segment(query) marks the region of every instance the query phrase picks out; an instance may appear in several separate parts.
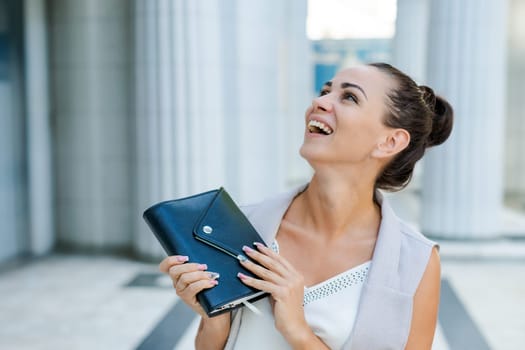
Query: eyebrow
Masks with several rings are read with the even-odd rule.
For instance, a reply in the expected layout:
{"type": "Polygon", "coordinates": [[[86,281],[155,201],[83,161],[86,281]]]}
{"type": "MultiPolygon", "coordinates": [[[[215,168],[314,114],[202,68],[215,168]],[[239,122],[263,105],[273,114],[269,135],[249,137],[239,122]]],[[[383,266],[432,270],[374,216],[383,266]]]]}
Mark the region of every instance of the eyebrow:
{"type": "MultiPolygon", "coordinates": [[[[364,96],[368,101],[368,98],[365,92],[359,85],[352,83],[347,82],[343,82],[342,84],[341,82],[341,88],[344,89],[350,87],[356,88],[361,91],[364,96]]],[[[331,81],[329,81],[325,83],[324,86],[332,87],[332,85],[333,85],[331,81]]]]}

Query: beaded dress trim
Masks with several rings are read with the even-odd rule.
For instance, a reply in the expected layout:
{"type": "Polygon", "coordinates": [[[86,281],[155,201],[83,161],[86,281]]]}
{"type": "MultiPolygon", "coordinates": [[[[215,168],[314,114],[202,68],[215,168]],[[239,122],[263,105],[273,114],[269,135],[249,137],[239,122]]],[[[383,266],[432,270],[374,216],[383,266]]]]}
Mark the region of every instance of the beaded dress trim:
{"type": "MultiPolygon", "coordinates": [[[[310,287],[305,287],[303,305],[306,305],[314,301],[327,297],[347,288],[357,285],[363,284],[366,279],[369,269],[370,261],[364,263],[339,274],[327,280],[310,287]]],[[[275,239],[270,246],[274,252],[279,253],[279,247],[277,242],[275,239]]]]}

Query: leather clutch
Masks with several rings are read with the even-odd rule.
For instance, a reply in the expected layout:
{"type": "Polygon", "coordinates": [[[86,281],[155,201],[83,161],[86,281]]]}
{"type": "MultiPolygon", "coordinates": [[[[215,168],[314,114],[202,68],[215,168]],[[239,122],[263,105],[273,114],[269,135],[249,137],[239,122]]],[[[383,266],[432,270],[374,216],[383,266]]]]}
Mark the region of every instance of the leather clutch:
{"type": "Polygon", "coordinates": [[[242,283],[237,276],[238,271],[253,277],[253,274],[242,267],[238,260],[239,255],[244,256],[242,249],[243,245],[252,246],[253,242],[265,243],[240,209],[222,186],[221,188],[187,197],[158,203],[145,210],[143,217],[154,234],[168,255],[189,255],[189,262],[206,263],[209,271],[220,273],[218,286],[201,291],[196,297],[208,316],[215,316],[242,306],[244,301],[252,302],[268,295],[264,292],[249,287],[242,283]]]}

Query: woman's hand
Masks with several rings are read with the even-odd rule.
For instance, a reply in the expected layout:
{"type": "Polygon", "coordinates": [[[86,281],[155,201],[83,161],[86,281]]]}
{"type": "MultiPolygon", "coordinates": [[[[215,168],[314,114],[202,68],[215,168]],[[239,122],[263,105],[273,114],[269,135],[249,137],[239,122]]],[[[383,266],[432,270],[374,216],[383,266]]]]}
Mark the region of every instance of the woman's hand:
{"type": "Polygon", "coordinates": [[[177,255],[179,256],[169,256],[162,261],[159,266],[160,271],[169,275],[172,280],[177,295],[196,312],[203,317],[207,317],[205,312],[197,300],[196,295],[202,290],[211,288],[218,284],[218,274],[207,271],[207,267],[205,264],[191,263],[186,263],[189,257],[177,255]]]}
{"type": "Polygon", "coordinates": [[[254,243],[258,250],[246,246],[242,249],[250,258],[262,265],[258,265],[248,260],[240,262],[244,267],[259,277],[260,279],[250,277],[240,273],[238,275],[242,282],[247,285],[271,294],[273,301],[273,310],[276,328],[294,348],[299,348],[303,349],[312,348],[319,348],[325,345],[315,335],[310,328],[305,320],[303,303],[304,295],[304,278],[287,260],[270,249],[259,243],[254,243]]]}
{"type": "Polygon", "coordinates": [[[212,288],[218,284],[219,274],[207,270],[206,264],[188,263],[188,256],[178,256],[169,256],[162,261],[159,266],[160,271],[169,275],[172,280],[177,295],[196,312],[201,316],[201,321],[195,341],[195,349],[222,349],[226,342],[230,328],[230,313],[225,313],[212,318],[208,317],[204,310],[199,303],[196,296],[201,290],[212,288]]]}

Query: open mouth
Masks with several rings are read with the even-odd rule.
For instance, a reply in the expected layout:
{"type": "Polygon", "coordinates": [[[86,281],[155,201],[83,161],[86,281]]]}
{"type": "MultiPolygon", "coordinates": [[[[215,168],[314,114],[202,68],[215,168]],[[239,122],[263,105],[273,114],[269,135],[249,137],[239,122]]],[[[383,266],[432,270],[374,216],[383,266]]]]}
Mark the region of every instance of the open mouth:
{"type": "Polygon", "coordinates": [[[313,133],[325,135],[329,135],[333,133],[333,131],[331,127],[324,123],[316,120],[310,120],[308,124],[308,129],[310,133],[313,133]]]}

